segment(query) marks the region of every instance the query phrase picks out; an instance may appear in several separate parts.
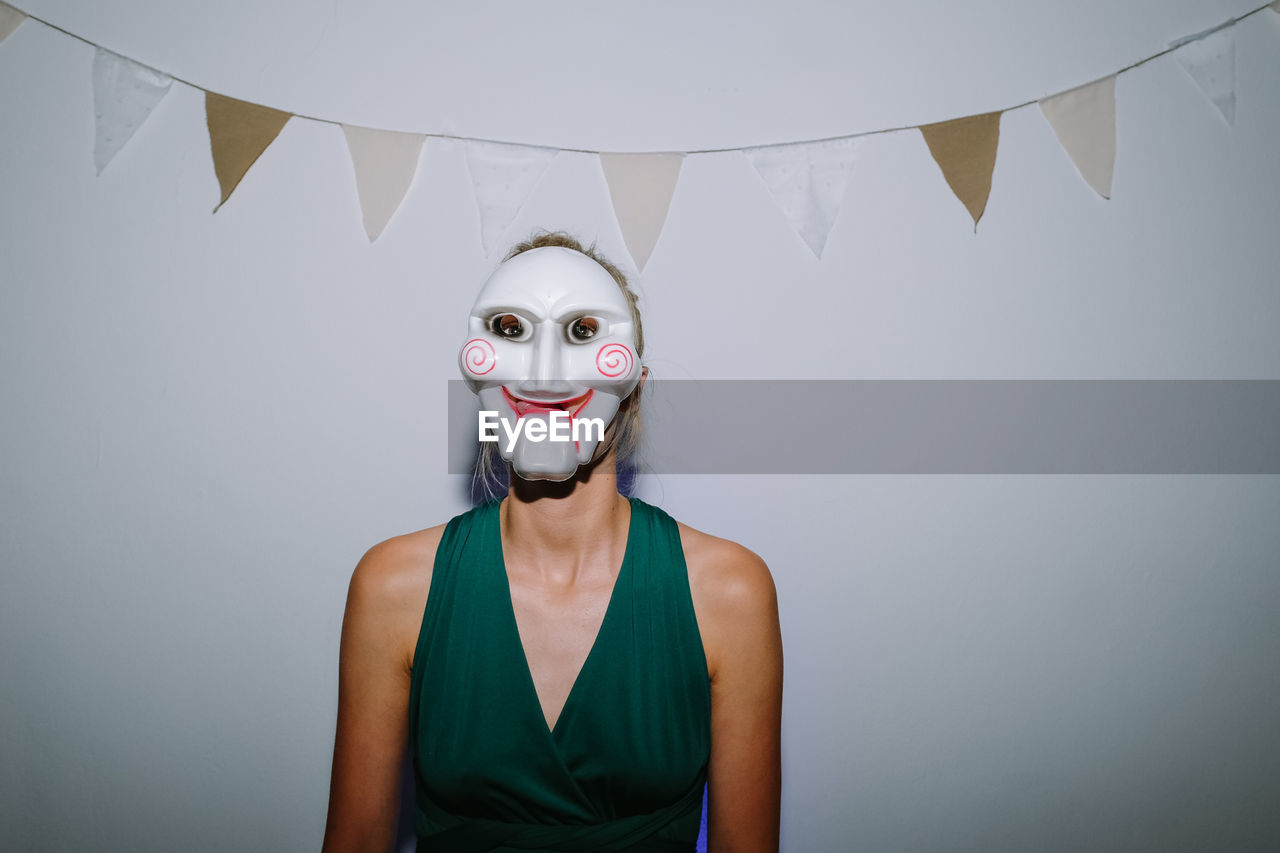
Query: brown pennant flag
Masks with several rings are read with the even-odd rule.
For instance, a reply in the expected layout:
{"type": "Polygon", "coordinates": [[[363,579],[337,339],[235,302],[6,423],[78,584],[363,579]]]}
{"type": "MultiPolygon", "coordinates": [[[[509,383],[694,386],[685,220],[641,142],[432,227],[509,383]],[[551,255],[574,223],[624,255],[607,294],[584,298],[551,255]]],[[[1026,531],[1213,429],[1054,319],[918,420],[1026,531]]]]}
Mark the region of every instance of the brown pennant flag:
{"type": "Polygon", "coordinates": [[[248,170],[282,130],[293,114],[271,108],[234,99],[206,91],[206,114],[215,171],[221,188],[221,199],[214,213],[226,202],[248,170]]]}
{"type": "Polygon", "coordinates": [[[984,212],[990,191],[997,150],[1001,112],[997,111],[923,126],[919,128],[935,160],[939,165],[948,184],[970,213],[976,226],[984,212]]]}

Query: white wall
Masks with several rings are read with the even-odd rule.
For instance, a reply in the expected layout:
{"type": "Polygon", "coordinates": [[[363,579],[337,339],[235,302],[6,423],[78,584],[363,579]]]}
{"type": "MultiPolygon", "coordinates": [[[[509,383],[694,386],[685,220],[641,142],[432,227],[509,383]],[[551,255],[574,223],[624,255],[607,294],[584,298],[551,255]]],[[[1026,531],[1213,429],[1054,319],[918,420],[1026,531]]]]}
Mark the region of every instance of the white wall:
{"type": "MultiPolygon", "coordinates": [[[[11,850],[317,850],[323,827],[336,693],[336,656],[345,585],[356,559],[379,539],[443,521],[464,507],[463,484],[445,472],[443,402],[468,304],[487,268],[460,148],[432,142],[406,204],[375,246],[363,237],[345,143],[335,126],[293,120],[219,213],[200,93],[178,85],[103,176],[93,176],[92,48],[29,21],[0,47],[0,679],[0,826],[11,850]]],[[[1280,840],[1280,738],[1280,482],[1276,476],[851,476],[754,478],[668,476],[645,478],[640,493],[695,526],[742,541],[769,561],[778,584],[786,650],[784,850],[1259,850],[1280,840]]],[[[1120,76],[1114,200],[1102,201],[1080,179],[1036,107],[1005,114],[990,204],[976,234],[915,131],[867,137],[824,259],[815,263],[737,153],[688,158],[664,234],[642,281],[651,366],[659,376],[711,378],[1280,378],[1280,167],[1280,16],[1265,11],[1236,27],[1238,112],[1230,130],[1169,56],[1120,76]]],[[[232,96],[353,123],[594,149],[733,147],[909,125],[1001,108],[1088,82],[1256,5],[1256,0],[877,4],[486,3],[424,4],[24,0],[17,5],[126,55],[232,96]]],[[[571,228],[623,257],[598,167],[589,155],[561,154],[507,237],[542,226],[571,228]]]]}

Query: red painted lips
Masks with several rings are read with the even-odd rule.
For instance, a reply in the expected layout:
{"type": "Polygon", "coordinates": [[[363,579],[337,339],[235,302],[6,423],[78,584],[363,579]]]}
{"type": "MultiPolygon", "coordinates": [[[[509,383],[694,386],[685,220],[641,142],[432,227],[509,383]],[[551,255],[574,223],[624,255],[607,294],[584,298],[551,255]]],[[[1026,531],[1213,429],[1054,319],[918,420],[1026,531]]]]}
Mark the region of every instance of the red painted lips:
{"type": "Polygon", "coordinates": [[[566,411],[572,419],[577,413],[593,396],[594,390],[590,389],[581,396],[557,401],[534,400],[518,397],[512,394],[506,386],[501,386],[504,397],[508,404],[519,418],[531,414],[548,414],[554,411],[566,411]]]}

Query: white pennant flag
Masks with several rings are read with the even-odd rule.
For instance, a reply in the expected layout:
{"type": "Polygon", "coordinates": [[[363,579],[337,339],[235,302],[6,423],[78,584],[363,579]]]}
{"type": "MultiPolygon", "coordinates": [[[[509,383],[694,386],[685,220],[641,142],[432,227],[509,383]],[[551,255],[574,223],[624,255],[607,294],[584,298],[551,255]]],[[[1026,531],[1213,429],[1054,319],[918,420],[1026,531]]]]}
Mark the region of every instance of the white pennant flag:
{"type": "Polygon", "coordinates": [[[1042,99],[1039,106],[1066,151],[1087,183],[1101,196],[1110,199],[1116,149],[1115,93],[1116,76],[1112,76],[1042,99]]]}
{"type": "Polygon", "coordinates": [[[376,240],[402,202],[415,176],[425,135],[366,128],[343,124],[342,126],[353,165],[366,233],[370,242],[376,240]]]}
{"type": "Polygon", "coordinates": [[[1229,126],[1233,126],[1236,101],[1235,90],[1235,43],[1234,36],[1230,29],[1221,29],[1183,45],[1174,54],[1183,68],[1215,106],[1229,126]]]}
{"type": "Polygon", "coordinates": [[[3,42],[27,17],[24,13],[0,1],[0,42],[3,42]]]}
{"type": "Polygon", "coordinates": [[[763,179],[779,207],[796,232],[806,243],[817,258],[821,258],[828,236],[841,207],[850,171],[856,155],[856,138],[850,137],[836,140],[747,148],[742,151],[763,179]]]}
{"type": "Polygon", "coordinates": [[[556,149],[477,141],[469,141],[466,150],[467,165],[471,176],[480,218],[482,247],[486,256],[490,255],[520,211],[538,181],[558,152],[556,149]]]}
{"type": "Polygon", "coordinates": [[[104,169],[135,133],[170,89],[173,80],[167,75],[101,48],[97,48],[93,66],[93,78],[96,126],[94,156],[97,173],[101,174],[104,169]]]}
{"type": "Polygon", "coordinates": [[[600,153],[598,157],[606,179],[616,219],[628,250],[638,270],[643,270],[662,232],[684,157],[682,153],[600,153]]]}

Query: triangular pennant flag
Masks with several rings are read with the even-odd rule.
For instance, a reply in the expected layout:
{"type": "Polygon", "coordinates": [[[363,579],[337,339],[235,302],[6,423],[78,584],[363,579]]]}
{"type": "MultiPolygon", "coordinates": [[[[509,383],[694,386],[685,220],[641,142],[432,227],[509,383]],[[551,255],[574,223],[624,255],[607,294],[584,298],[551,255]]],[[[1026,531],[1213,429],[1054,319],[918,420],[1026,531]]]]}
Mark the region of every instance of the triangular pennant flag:
{"type": "Polygon", "coordinates": [[[98,175],[129,140],[167,93],[173,80],[167,75],[101,48],[96,49],[93,70],[96,130],[94,156],[98,175]]]}
{"type": "Polygon", "coordinates": [[[226,202],[247,171],[277,136],[291,117],[291,113],[234,99],[206,91],[206,115],[215,170],[221,189],[221,199],[214,213],[226,202]]]}
{"type": "Polygon", "coordinates": [[[538,181],[558,152],[556,149],[479,141],[469,141],[466,148],[466,158],[480,217],[482,249],[488,257],[518,214],[538,181]]]}
{"type": "Polygon", "coordinates": [[[373,129],[343,124],[342,127],[352,160],[363,217],[364,227],[370,243],[376,240],[405,197],[416,172],[425,135],[373,129]]]}
{"type": "Polygon", "coordinates": [[[998,145],[1001,112],[992,112],[923,126],[919,127],[933,157],[940,167],[949,186],[971,214],[975,225],[984,213],[990,190],[998,145]]]}
{"type": "Polygon", "coordinates": [[[849,175],[855,156],[855,137],[835,140],[750,148],[742,150],[768,187],[778,205],[796,232],[805,242],[817,258],[821,258],[828,235],[841,207],[849,175]]]}
{"type": "Polygon", "coordinates": [[[1174,54],[1183,68],[1192,78],[1207,98],[1212,102],[1229,126],[1233,126],[1236,101],[1235,90],[1235,39],[1230,28],[1219,30],[1182,46],[1174,54]]]}
{"type": "Polygon", "coordinates": [[[1101,196],[1110,199],[1116,149],[1115,95],[1116,76],[1112,76],[1039,100],[1039,106],[1066,151],[1087,183],[1101,196]]]}
{"type": "Polygon", "coordinates": [[[662,231],[685,154],[678,153],[600,153],[599,158],[609,190],[616,218],[628,250],[638,270],[643,270],[662,231]]]}
{"type": "Polygon", "coordinates": [[[0,42],[3,42],[27,17],[24,13],[0,1],[0,42]]]}

